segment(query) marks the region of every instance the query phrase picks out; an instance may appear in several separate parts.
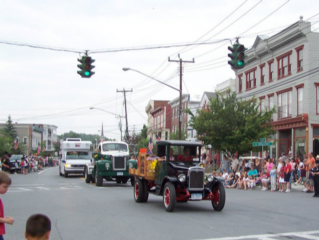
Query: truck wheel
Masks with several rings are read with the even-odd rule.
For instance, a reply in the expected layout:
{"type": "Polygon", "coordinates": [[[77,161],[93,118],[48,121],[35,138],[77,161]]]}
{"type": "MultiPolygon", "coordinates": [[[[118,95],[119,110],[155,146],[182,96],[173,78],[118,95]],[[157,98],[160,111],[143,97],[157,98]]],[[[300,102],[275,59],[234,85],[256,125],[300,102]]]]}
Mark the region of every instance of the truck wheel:
{"type": "Polygon", "coordinates": [[[96,168],[95,170],[95,180],[96,186],[102,186],[103,182],[103,177],[102,176],[98,176],[98,173],[96,168]]]}
{"type": "Polygon", "coordinates": [[[63,176],[61,172],[61,168],[59,166],[59,175],[62,176],[63,176]]]}
{"type": "Polygon", "coordinates": [[[143,183],[141,179],[137,178],[135,182],[133,190],[133,194],[135,202],[143,202],[144,196],[144,192],[143,194],[144,190],[143,183]]]}
{"type": "Polygon", "coordinates": [[[134,185],[135,180],[134,177],[131,177],[130,182],[131,180],[131,186],[135,186],[134,185]]]}
{"type": "Polygon", "coordinates": [[[122,183],[121,182],[121,178],[116,178],[117,185],[118,184],[122,183]]]}
{"type": "Polygon", "coordinates": [[[148,191],[148,183],[144,178],[143,183],[143,202],[147,202],[149,194],[148,191]]]}
{"type": "Polygon", "coordinates": [[[124,184],[126,184],[128,180],[128,178],[123,178],[121,182],[124,184]]]}
{"type": "Polygon", "coordinates": [[[211,199],[212,205],[215,211],[221,211],[224,207],[226,198],[224,186],[220,183],[216,183],[212,188],[213,197],[212,201],[211,199]]]}
{"type": "Polygon", "coordinates": [[[89,175],[87,171],[88,171],[87,168],[85,168],[84,173],[85,177],[85,181],[86,183],[90,183],[92,179],[92,175],[89,175]]]}
{"type": "Polygon", "coordinates": [[[163,201],[165,209],[168,212],[172,212],[174,210],[176,199],[176,194],[175,187],[171,182],[167,182],[164,187],[163,196],[163,201]]]}
{"type": "Polygon", "coordinates": [[[68,176],[68,174],[65,170],[64,175],[64,177],[67,178],[68,176]]]}

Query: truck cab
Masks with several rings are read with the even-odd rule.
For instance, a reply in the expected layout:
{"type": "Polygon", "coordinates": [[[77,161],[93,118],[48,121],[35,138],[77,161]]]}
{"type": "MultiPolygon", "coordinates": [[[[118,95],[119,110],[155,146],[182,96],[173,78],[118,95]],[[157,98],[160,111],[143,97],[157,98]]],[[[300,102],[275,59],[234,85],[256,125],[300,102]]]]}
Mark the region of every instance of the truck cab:
{"type": "Polygon", "coordinates": [[[130,159],[129,151],[129,147],[127,143],[123,142],[106,141],[100,143],[97,149],[93,152],[94,161],[90,164],[86,165],[86,170],[85,179],[87,183],[94,182],[96,183],[96,186],[102,186],[103,180],[104,179],[108,181],[115,181],[118,183],[126,183],[131,177],[128,172],[129,167],[136,166],[137,162],[136,160],[130,159]]]}
{"type": "Polygon", "coordinates": [[[62,141],[61,146],[61,155],[59,165],[59,175],[67,178],[70,174],[84,174],[84,170],[86,165],[91,163],[92,161],[92,154],[90,150],[91,145],[91,141],[83,141],[82,142],[80,138],[67,138],[66,140],[62,141]]]}

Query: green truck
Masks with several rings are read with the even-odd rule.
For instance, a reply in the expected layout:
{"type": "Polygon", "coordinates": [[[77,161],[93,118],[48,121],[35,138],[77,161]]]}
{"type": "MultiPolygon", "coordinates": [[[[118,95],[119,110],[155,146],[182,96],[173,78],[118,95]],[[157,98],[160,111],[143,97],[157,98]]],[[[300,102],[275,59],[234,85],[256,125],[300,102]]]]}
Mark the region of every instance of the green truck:
{"type": "Polygon", "coordinates": [[[129,167],[136,169],[137,161],[133,159],[130,159],[129,150],[128,144],[124,142],[105,141],[100,143],[97,148],[93,153],[93,159],[90,164],[85,165],[85,180],[87,184],[91,182],[96,184],[96,186],[103,186],[103,179],[107,181],[115,181],[119,184],[121,183],[126,184],[128,180],[131,180],[132,187],[134,183],[134,178],[128,173],[129,167]]]}

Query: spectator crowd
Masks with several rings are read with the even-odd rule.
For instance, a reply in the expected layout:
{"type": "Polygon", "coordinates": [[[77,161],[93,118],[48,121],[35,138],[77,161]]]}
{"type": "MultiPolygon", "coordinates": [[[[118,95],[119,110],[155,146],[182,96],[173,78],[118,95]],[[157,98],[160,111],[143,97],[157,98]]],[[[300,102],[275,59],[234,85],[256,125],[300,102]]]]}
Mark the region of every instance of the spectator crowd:
{"type": "MultiPolygon", "coordinates": [[[[287,157],[284,153],[277,161],[266,153],[266,157],[262,159],[258,157],[254,158],[254,157],[243,158],[237,159],[236,154],[229,158],[225,156],[220,165],[220,169],[216,171],[212,171],[212,175],[220,179],[226,188],[235,188],[239,189],[252,190],[258,185],[261,187],[261,191],[276,191],[288,193],[291,192],[292,184],[297,185],[303,185],[303,191],[306,192],[311,193],[315,191],[314,186],[319,181],[318,178],[319,155],[314,159],[313,153],[309,153],[302,161],[298,156],[293,157],[289,154],[287,157]]],[[[319,197],[319,195],[316,191],[314,197],[319,197]]]]}

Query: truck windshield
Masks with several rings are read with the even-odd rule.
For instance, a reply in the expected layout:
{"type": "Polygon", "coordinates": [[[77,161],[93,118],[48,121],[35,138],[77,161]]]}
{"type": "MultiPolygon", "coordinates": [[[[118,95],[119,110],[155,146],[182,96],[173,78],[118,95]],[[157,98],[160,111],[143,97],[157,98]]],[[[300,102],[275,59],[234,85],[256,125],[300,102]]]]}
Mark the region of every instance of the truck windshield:
{"type": "Polygon", "coordinates": [[[127,151],[127,146],[126,144],[112,143],[106,143],[108,144],[103,144],[103,151],[126,151],[127,153],[128,149],[127,151]]]}
{"type": "Polygon", "coordinates": [[[83,152],[73,151],[69,151],[71,152],[67,152],[66,154],[66,158],[67,160],[78,159],[76,160],[81,159],[90,159],[89,154],[88,152],[83,152]]]}

